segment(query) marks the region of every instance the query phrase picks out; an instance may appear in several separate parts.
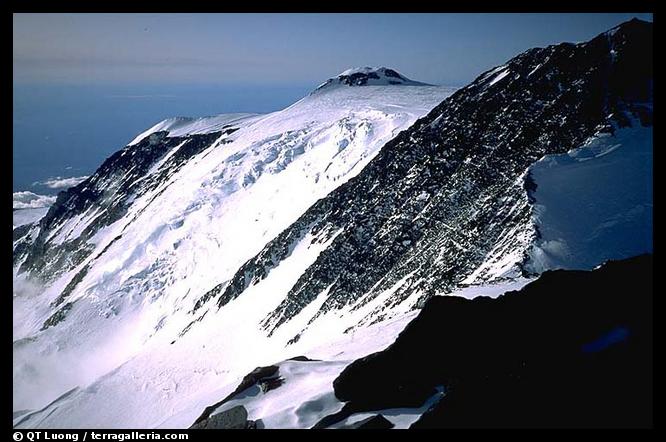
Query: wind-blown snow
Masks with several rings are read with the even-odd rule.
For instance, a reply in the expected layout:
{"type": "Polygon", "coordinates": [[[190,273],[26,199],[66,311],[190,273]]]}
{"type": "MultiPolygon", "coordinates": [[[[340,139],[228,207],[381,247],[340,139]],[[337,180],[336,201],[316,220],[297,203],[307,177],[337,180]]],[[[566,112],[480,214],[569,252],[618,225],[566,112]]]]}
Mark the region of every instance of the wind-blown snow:
{"type": "Polygon", "coordinates": [[[644,127],[635,119],[632,126],[616,129],[615,134],[601,133],[590,139],[581,147],[560,155],[548,155],[532,166],[530,172],[538,187],[533,195],[536,200],[534,210],[534,221],[540,233],[540,238],[530,254],[529,269],[536,271],[559,268],[576,269],[591,269],[608,259],[621,259],[652,251],[652,220],[653,216],[652,171],[653,142],[652,127],[644,127]]]}

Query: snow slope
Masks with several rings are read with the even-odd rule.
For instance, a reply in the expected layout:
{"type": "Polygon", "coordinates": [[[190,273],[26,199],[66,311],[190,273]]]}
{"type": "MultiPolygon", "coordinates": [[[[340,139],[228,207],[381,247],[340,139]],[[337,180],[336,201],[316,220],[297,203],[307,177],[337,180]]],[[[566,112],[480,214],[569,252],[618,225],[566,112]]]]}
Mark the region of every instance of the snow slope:
{"type": "Polygon", "coordinates": [[[354,176],[375,156],[381,146],[454,91],[450,88],[425,86],[404,88],[392,86],[337,89],[308,96],[286,109],[266,115],[228,115],[199,119],[170,119],[153,126],[116,155],[116,163],[127,159],[127,173],[104,175],[102,170],[70,191],[70,195],[98,188],[103,195],[91,204],[76,206],[57,204],[45,221],[33,226],[26,240],[42,239],[58,260],[50,259],[28,272],[19,272],[22,262],[15,263],[14,300],[14,409],[38,409],[72,388],[79,388],[76,399],[88,401],[75,412],[53,414],[51,420],[35,425],[58,426],[157,426],[180,405],[209,392],[211,385],[222,386],[261,363],[285,358],[284,342],[270,342],[256,324],[276,305],[326,243],[307,243],[293,252],[293,264],[259,287],[256,295],[217,311],[217,306],[200,302],[202,296],[222,280],[229,279],[240,265],[298,217],[311,204],[354,176]],[[175,140],[141,177],[133,175],[133,156],[171,139],[175,140]],[[215,140],[176,168],[171,164],[192,142],[194,134],[212,134],[215,140]],[[114,202],[127,199],[127,209],[108,223],[99,222],[111,212],[117,213],[114,202]],[[121,192],[138,184],[151,184],[129,195],[121,192]],[[194,358],[191,350],[202,345],[211,349],[194,358]],[[248,342],[255,342],[255,351],[247,353],[248,342]],[[64,206],[72,212],[57,218],[64,206]],[[130,394],[138,401],[128,404],[130,394]]]}
{"type": "Polygon", "coordinates": [[[247,114],[240,113],[236,114],[223,114],[215,116],[198,118],[184,117],[175,117],[164,120],[156,124],[133,139],[128,145],[134,145],[151,134],[160,131],[167,131],[171,137],[183,136],[193,134],[209,133],[217,131],[227,126],[256,117],[261,118],[259,114],[247,114]]]}
{"type": "MultiPolygon", "coordinates": [[[[407,312],[395,318],[357,329],[347,334],[328,328],[313,342],[300,341],[287,349],[281,348],[279,339],[272,338],[266,341],[258,331],[258,321],[271,307],[272,301],[265,298],[279,290],[281,284],[291,284],[287,273],[296,273],[306,260],[318,251],[297,250],[283,274],[273,273],[250,294],[239,299],[215,315],[207,316],[200,325],[173,344],[165,343],[151,345],[135,357],[87,386],[76,387],[42,408],[16,417],[13,424],[18,428],[64,428],[72,426],[84,426],[90,428],[119,428],[138,427],[161,428],[188,428],[206,407],[231,393],[245,374],[257,366],[266,366],[282,360],[278,365],[286,384],[265,394],[252,388],[220,407],[215,413],[243,404],[248,410],[250,420],[262,419],[267,428],[309,428],[325,416],[339,410],[343,404],[334,397],[332,382],[350,362],[389,346],[409,322],[417,316],[417,311],[407,312]],[[304,362],[285,360],[304,354],[316,361],[304,362]],[[243,358],[239,358],[240,349],[244,349],[243,358]]],[[[526,280],[519,284],[491,285],[465,289],[464,296],[471,299],[477,296],[496,296],[530,282],[526,280]]],[[[418,409],[386,410],[386,417],[400,427],[409,426],[432,402],[418,409]]],[[[350,417],[350,423],[365,417],[361,415],[350,417]]]]}
{"type": "Polygon", "coordinates": [[[541,235],[530,253],[529,269],[536,272],[560,268],[591,269],[607,260],[617,260],[652,252],[653,210],[652,172],[653,162],[653,126],[644,127],[634,118],[630,127],[617,128],[614,134],[602,133],[590,138],[580,147],[563,154],[546,156],[531,167],[530,172],[536,184],[534,211],[534,221],[541,235]]]}

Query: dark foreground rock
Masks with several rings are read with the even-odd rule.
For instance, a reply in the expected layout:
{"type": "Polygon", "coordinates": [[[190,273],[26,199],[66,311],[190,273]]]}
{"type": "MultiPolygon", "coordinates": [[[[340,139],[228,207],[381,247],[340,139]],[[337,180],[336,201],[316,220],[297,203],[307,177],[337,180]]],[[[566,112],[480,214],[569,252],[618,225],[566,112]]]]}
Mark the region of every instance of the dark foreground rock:
{"type": "Polygon", "coordinates": [[[248,413],[244,406],[237,406],[230,409],[214,415],[207,418],[190,427],[192,429],[255,429],[264,428],[260,420],[256,421],[248,420],[248,413]]]}
{"type": "MultiPolygon", "coordinates": [[[[206,408],[202,414],[193,424],[190,428],[210,428],[208,427],[202,427],[199,425],[217,425],[217,423],[204,423],[210,420],[221,414],[230,412],[240,407],[232,408],[222,413],[211,416],[214,411],[227,402],[233,399],[239,394],[251,388],[256,387],[260,392],[265,393],[281,386],[284,382],[282,378],[279,378],[279,367],[275,365],[258,367],[244,377],[236,389],[222,400],[206,408]]],[[[241,413],[238,411],[231,414],[236,418],[236,413],[241,413]]],[[[247,418],[247,413],[245,410],[245,418],[247,418]]],[[[221,418],[216,418],[216,422],[221,418]]],[[[244,411],[244,407],[240,406],[244,411]]]]}
{"type": "Polygon", "coordinates": [[[585,427],[651,427],[653,423],[653,285],[653,262],[650,254],[609,264],[593,271],[551,271],[517,292],[510,292],[496,299],[483,297],[472,300],[453,297],[436,297],[429,300],[420,314],[386,350],[356,361],[346,368],[334,382],[336,397],[347,402],[342,413],[325,418],[319,427],[329,426],[356,412],[422,405],[438,385],[445,388],[445,397],[423,415],[412,428],[585,427]]]}
{"type": "Polygon", "coordinates": [[[346,429],[390,429],[394,427],[394,424],[392,423],[380,414],[366,418],[360,421],[347,426],[340,427],[346,429]]]}

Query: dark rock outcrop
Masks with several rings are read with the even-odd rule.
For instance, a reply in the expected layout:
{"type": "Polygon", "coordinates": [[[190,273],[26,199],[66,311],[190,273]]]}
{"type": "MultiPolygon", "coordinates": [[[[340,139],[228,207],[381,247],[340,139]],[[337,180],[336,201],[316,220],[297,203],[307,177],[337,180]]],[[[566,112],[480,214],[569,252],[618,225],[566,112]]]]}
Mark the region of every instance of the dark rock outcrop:
{"type": "Polygon", "coordinates": [[[342,429],[390,429],[394,427],[394,424],[388,420],[381,414],[377,414],[352,424],[340,427],[342,429]]]}
{"type": "Polygon", "coordinates": [[[222,400],[210,406],[206,407],[202,415],[197,418],[193,424],[192,428],[208,420],[213,412],[222,405],[231,400],[241,393],[256,385],[262,393],[265,393],[279,387],[283,384],[284,380],[279,377],[279,367],[275,365],[258,367],[244,377],[236,389],[222,400]]]}
{"type": "Polygon", "coordinates": [[[190,427],[190,429],[259,429],[264,427],[260,420],[256,421],[248,420],[248,414],[246,409],[242,406],[237,406],[217,414],[213,415],[208,418],[197,423],[190,427]]]}
{"type": "Polygon", "coordinates": [[[482,297],[471,300],[454,297],[435,297],[428,301],[419,315],[386,350],[356,361],[348,366],[334,382],[335,395],[346,403],[347,412],[325,420],[328,426],[355,412],[421,405],[439,385],[444,387],[446,395],[414,424],[413,428],[584,427],[624,428],[629,427],[650,427],[653,423],[653,265],[651,254],[609,263],[594,271],[551,271],[517,292],[509,292],[496,299],[482,297]]]}

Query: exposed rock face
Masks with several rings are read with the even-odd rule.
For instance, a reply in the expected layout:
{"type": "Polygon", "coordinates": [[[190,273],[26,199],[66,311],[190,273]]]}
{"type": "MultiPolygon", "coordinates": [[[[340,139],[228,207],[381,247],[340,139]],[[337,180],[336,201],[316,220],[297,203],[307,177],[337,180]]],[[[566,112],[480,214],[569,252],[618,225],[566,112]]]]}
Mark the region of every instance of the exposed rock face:
{"type": "MultiPolygon", "coordinates": [[[[263,393],[279,387],[283,382],[279,375],[279,366],[266,366],[264,367],[258,367],[243,378],[241,382],[235,390],[222,400],[206,408],[202,414],[194,423],[191,428],[198,428],[197,425],[207,425],[203,423],[222,413],[211,416],[213,412],[225,403],[231,400],[236,396],[251,387],[257,385],[263,393]]],[[[246,410],[241,406],[222,412],[227,413],[240,407],[246,410]]],[[[231,413],[235,417],[237,412],[231,413]]],[[[247,413],[245,410],[245,418],[247,418],[247,413]]]]}
{"type": "Polygon", "coordinates": [[[447,292],[460,285],[514,277],[526,272],[523,264],[539,233],[533,222],[530,192],[535,188],[527,173],[529,166],[547,154],[562,153],[579,146],[589,137],[631,124],[652,125],[652,23],[632,20],[583,44],[564,44],[528,50],[499,67],[485,73],[468,86],[461,89],[383,147],[381,153],[357,176],[315,204],[290,227],[268,244],[256,257],[246,262],[231,280],[222,283],[204,297],[216,296],[219,307],[240,295],[249,286],[265,278],[308,233],[324,239],[335,237],[331,244],[301,276],[284,301],[262,323],[269,334],[295,316],[326,290],[326,298],[310,323],[324,312],[352,305],[355,310],[383,293],[391,293],[388,299],[366,317],[368,323],[379,321],[395,306],[408,300],[412,309],[420,307],[433,295],[447,292]]]}
{"type": "Polygon", "coordinates": [[[248,420],[247,410],[242,406],[237,406],[214,415],[193,425],[190,429],[257,429],[262,428],[261,422],[248,420]]]}
{"type": "Polygon", "coordinates": [[[390,429],[396,426],[380,414],[378,414],[367,418],[349,425],[340,427],[342,429],[390,429]]]}
{"type": "Polygon", "coordinates": [[[438,385],[445,386],[445,397],[414,424],[413,428],[488,427],[649,427],[653,424],[653,340],[653,264],[651,254],[610,263],[595,271],[551,271],[517,292],[509,292],[497,299],[481,298],[470,300],[454,297],[435,297],[428,301],[419,315],[386,350],[356,361],[347,367],[334,382],[336,397],[346,402],[347,413],[326,420],[329,425],[354,412],[413,406],[426,400],[438,385]]]}

